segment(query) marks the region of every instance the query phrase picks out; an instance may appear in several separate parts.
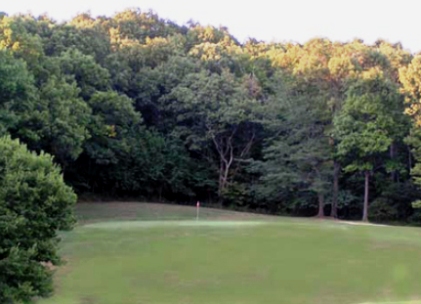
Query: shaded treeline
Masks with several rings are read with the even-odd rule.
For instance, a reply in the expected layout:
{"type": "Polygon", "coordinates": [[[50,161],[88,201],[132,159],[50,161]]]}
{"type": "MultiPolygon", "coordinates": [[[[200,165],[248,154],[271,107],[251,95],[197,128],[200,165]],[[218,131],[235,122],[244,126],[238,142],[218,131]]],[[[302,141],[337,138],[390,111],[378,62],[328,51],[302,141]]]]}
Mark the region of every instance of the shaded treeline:
{"type": "Polygon", "coordinates": [[[118,197],[142,197],[146,199],[186,202],[200,200],[231,207],[294,215],[330,215],[345,218],[368,218],[380,221],[417,221],[421,216],[411,205],[420,194],[415,185],[421,170],[417,161],[421,158],[420,106],[421,90],[421,58],[404,50],[401,45],[380,41],[370,46],[359,40],[346,43],[333,42],[326,39],[314,39],[302,45],[289,43],[268,43],[252,40],[240,44],[225,28],[215,28],[191,22],[182,26],[161,18],[152,12],[128,10],[109,17],[94,17],[83,13],[67,23],[58,23],[46,16],[1,16],[0,24],[0,132],[19,138],[31,149],[50,153],[63,170],[66,181],[80,193],[118,197]]]}

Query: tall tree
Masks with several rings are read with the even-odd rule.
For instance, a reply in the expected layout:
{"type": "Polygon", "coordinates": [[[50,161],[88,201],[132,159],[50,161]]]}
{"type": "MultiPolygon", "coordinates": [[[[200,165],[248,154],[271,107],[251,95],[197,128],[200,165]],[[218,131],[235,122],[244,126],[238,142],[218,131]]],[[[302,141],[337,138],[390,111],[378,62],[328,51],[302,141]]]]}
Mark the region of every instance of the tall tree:
{"type": "Polygon", "coordinates": [[[415,183],[419,186],[421,186],[421,56],[415,56],[407,67],[401,67],[399,74],[399,78],[402,84],[401,91],[405,94],[406,108],[406,114],[412,118],[412,126],[410,135],[406,138],[406,142],[412,147],[412,152],[416,162],[411,170],[415,183]]]}
{"type": "Polygon", "coordinates": [[[359,79],[348,89],[348,97],[345,102],[341,114],[335,118],[335,135],[339,139],[338,150],[338,154],[348,165],[343,169],[348,172],[353,172],[355,171],[364,173],[365,182],[364,189],[363,221],[368,221],[369,191],[369,184],[371,172],[377,169],[377,166],[384,165],[379,158],[382,154],[387,151],[393,140],[393,130],[399,127],[395,116],[391,114],[391,109],[399,102],[400,98],[395,86],[378,70],[373,69],[363,74],[363,79],[359,79]]]}
{"type": "Polygon", "coordinates": [[[221,74],[210,74],[205,71],[187,75],[182,83],[173,90],[166,98],[169,105],[173,109],[178,121],[179,128],[177,130],[191,150],[196,150],[204,154],[211,164],[217,168],[218,176],[218,196],[221,198],[230,181],[233,165],[247,157],[255,141],[255,127],[253,123],[253,109],[255,102],[231,73],[225,71],[221,74]]]}
{"type": "Polygon", "coordinates": [[[265,184],[264,188],[267,195],[274,197],[270,192],[280,192],[280,188],[289,189],[295,189],[299,192],[309,192],[316,195],[318,202],[318,217],[324,216],[325,198],[330,191],[332,175],[332,168],[331,149],[326,131],[330,123],[330,115],[323,98],[316,98],[311,93],[303,92],[298,96],[294,86],[290,93],[280,93],[277,99],[273,100],[267,105],[265,119],[270,118],[266,125],[273,135],[268,138],[267,147],[263,150],[264,156],[264,162],[257,161],[254,165],[262,175],[260,180],[265,184]],[[270,112],[279,112],[276,115],[270,112]]]}

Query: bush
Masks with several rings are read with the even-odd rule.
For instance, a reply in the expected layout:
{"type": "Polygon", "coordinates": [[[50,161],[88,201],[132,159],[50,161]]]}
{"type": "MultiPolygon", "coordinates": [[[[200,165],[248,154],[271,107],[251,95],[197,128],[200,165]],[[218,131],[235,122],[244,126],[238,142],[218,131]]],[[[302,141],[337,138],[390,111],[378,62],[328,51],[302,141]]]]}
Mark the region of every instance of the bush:
{"type": "Polygon", "coordinates": [[[237,207],[242,208],[246,208],[250,206],[251,199],[250,194],[250,190],[248,189],[246,184],[235,182],[233,182],[224,190],[222,195],[223,195],[224,204],[228,206],[236,208],[237,207]]]}
{"type": "Polygon", "coordinates": [[[387,199],[383,198],[379,198],[370,204],[369,209],[369,217],[376,222],[394,221],[398,219],[399,217],[399,212],[396,207],[396,206],[391,204],[387,199]]]}
{"type": "Polygon", "coordinates": [[[413,213],[413,209],[412,202],[419,198],[421,194],[419,190],[411,181],[409,181],[402,183],[383,183],[384,190],[382,191],[381,196],[383,198],[398,212],[398,221],[406,221],[413,213]]]}
{"type": "Polygon", "coordinates": [[[416,209],[412,215],[408,218],[409,223],[413,224],[411,225],[421,226],[421,211],[420,209],[416,209]]]}
{"type": "Polygon", "coordinates": [[[59,167],[53,164],[52,157],[43,153],[39,155],[28,151],[26,147],[16,140],[12,140],[8,137],[2,137],[0,141],[0,303],[16,303],[28,301],[34,297],[46,297],[52,292],[52,272],[48,265],[58,265],[60,261],[57,251],[58,240],[57,231],[71,228],[74,222],[72,207],[76,201],[76,196],[70,187],[65,185],[59,167]]]}

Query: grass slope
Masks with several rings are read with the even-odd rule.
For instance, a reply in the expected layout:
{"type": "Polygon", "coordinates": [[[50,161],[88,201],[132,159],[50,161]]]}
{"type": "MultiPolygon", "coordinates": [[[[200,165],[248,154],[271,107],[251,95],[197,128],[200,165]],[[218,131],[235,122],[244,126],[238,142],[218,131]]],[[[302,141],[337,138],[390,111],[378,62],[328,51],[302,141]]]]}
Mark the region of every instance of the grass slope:
{"type": "Polygon", "coordinates": [[[254,304],[258,303],[275,304],[342,304],[410,301],[414,304],[421,299],[421,230],[414,228],[354,226],[328,221],[323,221],[269,217],[207,209],[202,210],[203,221],[194,222],[195,208],[152,204],[108,204],[104,205],[94,204],[80,204],[77,211],[82,224],[73,231],[63,235],[62,252],[68,262],[56,274],[56,295],[50,299],[38,301],[42,304],[254,304]]]}

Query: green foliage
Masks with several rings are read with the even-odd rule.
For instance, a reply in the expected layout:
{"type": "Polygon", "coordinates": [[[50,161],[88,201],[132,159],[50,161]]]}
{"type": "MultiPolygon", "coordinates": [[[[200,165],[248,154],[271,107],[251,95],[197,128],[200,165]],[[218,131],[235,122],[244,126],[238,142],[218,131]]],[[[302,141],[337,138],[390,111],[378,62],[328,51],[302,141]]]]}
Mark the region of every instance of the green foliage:
{"type": "Polygon", "coordinates": [[[11,53],[6,50],[0,50],[0,129],[0,134],[4,134],[6,131],[26,137],[31,137],[33,132],[30,128],[25,128],[24,126],[25,122],[31,114],[34,106],[33,102],[34,102],[36,95],[36,90],[33,84],[33,79],[27,70],[25,62],[21,60],[14,59],[11,53]]]}
{"type": "Polygon", "coordinates": [[[119,159],[117,155],[120,153],[128,152],[128,146],[135,143],[129,141],[134,140],[131,138],[133,132],[140,124],[142,119],[139,114],[134,109],[132,100],[123,95],[120,95],[115,92],[110,91],[108,92],[97,92],[89,99],[88,104],[93,112],[90,118],[90,122],[88,127],[91,138],[85,144],[85,151],[95,162],[100,164],[117,163],[119,159]]]}
{"type": "Polygon", "coordinates": [[[368,79],[362,80],[350,88],[348,97],[344,104],[342,112],[335,119],[335,128],[336,136],[340,141],[338,147],[338,156],[345,157],[350,154],[354,153],[355,157],[350,163],[345,171],[364,171],[373,169],[373,158],[376,154],[384,152],[388,149],[393,140],[392,131],[397,126],[393,116],[390,115],[389,109],[393,104],[397,102],[397,93],[393,91],[393,88],[388,87],[381,75],[372,75],[368,75],[368,79]]]}
{"type": "Polygon", "coordinates": [[[415,209],[420,209],[421,207],[421,201],[419,200],[416,201],[412,203],[412,207],[415,209]]]}
{"type": "MultiPolygon", "coordinates": [[[[49,56],[60,56],[60,54],[67,51],[76,49],[85,55],[93,56],[96,60],[98,62],[102,63],[111,51],[111,44],[110,37],[105,27],[103,27],[92,19],[83,14],[81,14],[73,19],[69,24],[55,24],[51,33],[44,31],[40,34],[43,39],[44,52],[49,56]]],[[[104,20],[104,24],[108,21],[104,20]]]]}
{"type": "Polygon", "coordinates": [[[248,208],[252,207],[253,201],[253,191],[249,189],[247,183],[232,182],[222,193],[223,198],[226,205],[236,208],[248,208]]]}
{"type": "Polygon", "coordinates": [[[46,154],[37,155],[16,141],[4,136],[0,141],[0,265],[0,303],[16,303],[22,301],[27,301],[36,296],[46,296],[50,294],[52,289],[52,272],[46,265],[50,263],[57,265],[60,261],[57,251],[58,238],[57,230],[70,229],[74,221],[72,208],[77,199],[71,188],[65,185],[59,168],[53,164],[52,157],[46,154]]]}
{"type": "Polygon", "coordinates": [[[107,91],[110,87],[110,77],[109,72],[98,64],[93,57],[87,55],[83,55],[79,50],[70,49],[61,53],[57,63],[60,67],[61,72],[66,75],[71,79],[74,79],[81,91],[80,95],[84,100],[88,100],[97,91],[107,91]]]}
{"type": "Polygon", "coordinates": [[[418,203],[410,205],[421,196],[415,185],[421,185],[421,55],[413,56],[400,45],[380,41],[370,46],[358,40],[343,44],[317,38],[303,44],[259,42],[253,38],[241,45],[225,27],[203,26],[193,22],[180,26],[153,13],[130,9],[109,17],[93,17],[88,13],[80,14],[68,22],[59,23],[46,16],[19,15],[10,17],[0,13],[0,134],[18,138],[31,150],[40,154],[39,158],[5,139],[3,145],[14,147],[0,152],[26,155],[2,166],[14,165],[13,170],[0,174],[1,181],[9,181],[0,191],[22,201],[8,212],[12,199],[0,201],[0,219],[9,225],[1,233],[13,233],[21,244],[9,243],[0,259],[0,285],[6,274],[16,276],[16,284],[11,287],[0,286],[0,303],[51,293],[50,274],[40,262],[57,262],[55,234],[50,231],[62,228],[70,212],[66,207],[75,199],[68,188],[59,188],[59,170],[44,153],[51,153],[54,162],[60,166],[66,181],[82,194],[107,195],[113,197],[143,197],[149,200],[187,202],[200,200],[238,208],[247,208],[266,212],[310,216],[332,209],[331,216],[355,219],[371,203],[372,218],[377,221],[418,221],[418,203]],[[48,216],[61,218],[42,225],[20,229],[29,223],[25,216],[43,220],[48,216]],[[50,196],[56,198],[57,209],[50,209],[50,196]]]}
{"type": "Polygon", "coordinates": [[[379,222],[396,221],[398,218],[398,210],[394,207],[396,206],[391,205],[389,201],[383,198],[378,198],[370,204],[369,211],[370,215],[370,219],[374,220],[375,222],[379,222]]]}
{"type": "Polygon", "coordinates": [[[28,28],[29,24],[33,23],[31,16],[18,16],[16,17],[3,17],[0,21],[0,50],[9,50],[18,58],[24,59],[29,67],[36,68],[43,55],[42,41],[40,36],[32,32],[28,28]]]}
{"type": "Polygon", "coordinates": [[[330,190],[333,168],[331,149],[328,138],[325,134],[328,126],[327,106],[319,99],[308,92],[303,92],[299,95],[292,91],[288,97],[279,96],[276,101],[279,105],[282,114],[282,118],[272,118],[271,112],[274,107],[267,107],[265,117],[270,118],[267,124],[270,131],[275,134],[263,151],[264,155],[264,161],[257,161],[253,165],[261,175],[261,183],[258,187],[267,198],[276,199],[276,195],[281,188],[292,189],[300,199],[309,199],[304,204],[315,204],[314,198],[311,194],[302,196],[303,193],[308,192],[315,194],[319,197],[321,205],[330,190]]]}
{"type": "Polygon", "coordinates": [[[62,78],[58,78],[51,76],[41,87],[39,91],[39,100],[36,109],[32,114],[36,123],[39,127],[38,132],[38,138],[33,146],[38,147],[54,155],[60,164],[65,165],[74,160],[83,152],[83,144],[89,136],[87,129],[87,125],[89,121],[91,112],[88,106],[79,96],[80,91],[77,87],[75,82],[68,83],[62,78]]]}
{"type": "Polygon", "coordinates": [[[145,132],[142,140],[138,141],[139,144],[133,147],[130,154],[131,161],[125,171],[125,175],[133,171],[133,176],[123,179],[132,185],[130,189],[138,191],[142,189],[146,195],[162,200],[163,198],[174,199],[184,199],[194,197],[198,191],[202,191],[206,189],[211,190],[214,186],[214,182],[209,180],[210,170],[203,165],[190,159],[188,152],[180,141],[174,138],[166,138],[155,132],[145,132]]]}
{"type": "MultiPolygon", "coordinates": [[[[372,189],[369,199],[373,201],[385,195],[378,183],[391,180],[392,184],[409,183],[409,169],[417,184],[421,175],[417,118],[420,95],[419,58],[405,51],[401,45],[378,41],[372,46],[357,40],[342,44],[318,38],[300,45],[291,43],[268,43],[250,39],[242,45],[223,27],[204,26],[193,22],[180,26],[149,11],[130,9],[108,17],[95,17],[85,12],[67,22],[59,23],[46,16],[17,15],[0,17],[0,134],[8,134],[25,142],[31,150],[49,152],[62,168],[67,181],[78,191],[115,196],[141,196],[151,199],[179,201],[203,199],[233,206],[245,206],[259,210],[310,215],[317,205],[338,206],[341,216],[352,217],[362,209],[357,205],[363,194],[361,172],[376,171],[369,184],[372,189]]],[[[400,202],[406,219],[408,202],[417,198],[405,196],[400,202]]],[[[391,187],[395,193],[403,194],[399,189],[391,187]]]]}
{"type": "Polygon", "coordinates": [[[188,74],[178,86],[174,88],[166,98],[166,102],[176,117],[177,135],[184,139],[186,144],[192,152],[209,153],[213,154],[209,159],[216,169],[219,176],[218,196],[220,197],[232,178],[233,169],[237,162],[244,160],[248,155],[254,143],[256,131],[254,108],[258,105],[230,71],[224,70],[221,74],[205,72],[188,74]]]}

